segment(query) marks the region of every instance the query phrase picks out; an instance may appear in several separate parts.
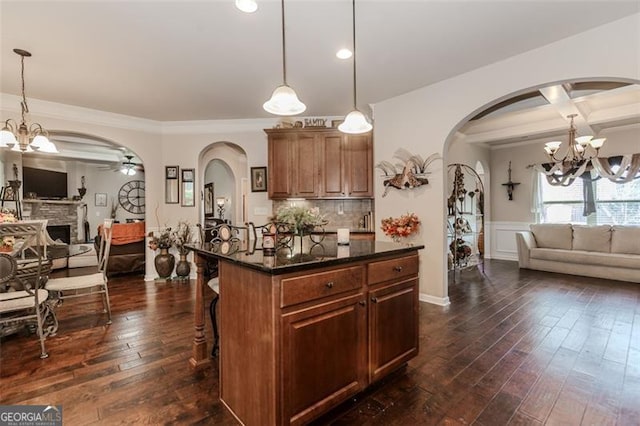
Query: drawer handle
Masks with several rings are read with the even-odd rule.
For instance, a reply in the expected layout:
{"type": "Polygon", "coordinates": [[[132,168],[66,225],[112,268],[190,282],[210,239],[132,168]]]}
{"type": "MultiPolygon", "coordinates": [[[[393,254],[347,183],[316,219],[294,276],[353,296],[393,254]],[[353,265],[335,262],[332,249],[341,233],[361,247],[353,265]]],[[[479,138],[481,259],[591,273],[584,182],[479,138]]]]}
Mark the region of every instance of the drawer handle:
{"type": "Polygon", "coordinates": [[[397,266],[393,267],[393,269],[394,271],[400,273],[398,272],[402,272],[403,269],[402,266],[397,266]]]}
{"type": "Polygon", "coordinates": [[[366,306],[366,302],[365,301],[361,301],[360,300],[359,305],[363,307],[366,306]]]}
{"type": "Polygon", "coordinates": [[[377,297],[372,297],[371,300],[373,303],[378,303],[378,301],[377,297]]]}
{"type": "Polygon", "coordinates": [[[326,283],[326,287],[330,289],[331,288],[333,288],[334,284],[335,283],[331,281],[326,283]]]}

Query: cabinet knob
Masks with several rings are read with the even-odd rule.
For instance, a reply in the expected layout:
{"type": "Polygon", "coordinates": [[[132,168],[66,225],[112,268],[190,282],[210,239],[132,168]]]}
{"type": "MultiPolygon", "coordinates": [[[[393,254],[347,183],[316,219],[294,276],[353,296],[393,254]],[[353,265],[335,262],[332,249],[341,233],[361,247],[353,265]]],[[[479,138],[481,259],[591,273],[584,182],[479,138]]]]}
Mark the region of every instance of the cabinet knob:
{"type": "Polygon", "coordinates": [[[330,281],[332,282],[327,282],[326,285],[327,288],[333,288],[334,284],[334,282],[330,281]]]}
{"type": "Polygon", "coordinates": [[[402,272],[403,269],[402,266],[395,266],[394,268],[393,266],[393,270],[396,272],[402,272]]]}
{"type": "Polygon", "coordinates": [[[365,305],[366,307],[366,303],[365,301],[361,301],[360,300],[359,305],[364,307],[365,305]]]}
{"type": "Polygon", "coordinates": [[[372,297],[371,300],[373,303],[378,303],[378,301],[377,297],[372,297]]]}

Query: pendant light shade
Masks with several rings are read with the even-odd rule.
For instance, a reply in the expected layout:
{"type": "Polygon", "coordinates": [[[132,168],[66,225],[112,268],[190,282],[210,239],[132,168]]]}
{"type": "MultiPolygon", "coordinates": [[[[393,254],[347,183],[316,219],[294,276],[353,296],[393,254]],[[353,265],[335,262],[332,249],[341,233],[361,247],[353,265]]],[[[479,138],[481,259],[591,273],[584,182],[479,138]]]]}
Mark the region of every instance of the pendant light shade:
{"type": "Polygon", "coordinates": [[[263,108],[268,112],[275,115],[288,116],[300,114],[306,110],[306,105],[299,100],[294,90],[289,86],[285,84],[277,87],[273,92],[271,98],[263,104],[263,108]]]}
{"type": "Polygon", "coordinates": [[[353,110],[346,116],[344,121],[337,127],[341,132],[349,134],[359,134],[369,132],[372,128],[372,126],[365,115],[357,109],[357,89],[356,66],[356,41],[355,18],[355,0],[352,0],[352,18],[353,40],[353,110]]]}
{"type": "Polygon", "coordinates": [[[368,132],[372,129],[372,125],[368,121],[363,113],[356,109],[352,111],[346,116],[344,121],[337,127],[341,132],[351,134],[359,134],[368,132]]]}
{"type": "Polygon", "coordinates": [[[274,90],[270,99],[263,104],[263,108],[268,112],[275,115],[288,116],[300,114],[306,110],[306,105],[299,100],[295,92],[291,87],[287,85],[286,72],[286,56],[285,33],[285,23],[284,0],[281,0],[282,34],[282,51],[283,73],[283,84],[279,86],[274,90]]]}

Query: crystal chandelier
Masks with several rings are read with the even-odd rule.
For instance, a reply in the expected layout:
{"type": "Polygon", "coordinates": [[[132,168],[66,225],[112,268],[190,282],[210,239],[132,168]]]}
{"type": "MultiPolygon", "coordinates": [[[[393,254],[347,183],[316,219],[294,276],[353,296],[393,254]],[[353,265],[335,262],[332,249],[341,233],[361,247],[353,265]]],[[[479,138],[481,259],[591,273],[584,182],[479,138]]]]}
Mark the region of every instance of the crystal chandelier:
{"type": "Polygon", "coordinates": [[[562,143],[559,141],[554,141],[546,143],[544,149],[550,160],[556,163],[565,164],[574,167],[586,161],[597,157],[599,150],[605,142],[605,138],[593,139],[593,136],[586,136],[576,137],[576,128],[574,124],[574,119],[578,114],[572,114],[567,116],[570,120],[568,147],[566,154],[562,157],[555,157],[562,143]]]}
{"type": "Polygon", "coordinates": [[[13,51],[21,57],[21,75],[22,91],[21,114],[21,122],[19,125],[14,119],[7,119],[0,133],[0,147],[7,147],[12,146],[12,151],[25,152],[31,152],[36,151],[50,153],[59,153],[56,147],[48,138],[48,133],[39,123],[34,123],[29,126],[26,121],[25,114],[29,113],[25,92],[24,65],[24,59],[31,56],[30,52],[20,49],[13,49],[13,51]]]}

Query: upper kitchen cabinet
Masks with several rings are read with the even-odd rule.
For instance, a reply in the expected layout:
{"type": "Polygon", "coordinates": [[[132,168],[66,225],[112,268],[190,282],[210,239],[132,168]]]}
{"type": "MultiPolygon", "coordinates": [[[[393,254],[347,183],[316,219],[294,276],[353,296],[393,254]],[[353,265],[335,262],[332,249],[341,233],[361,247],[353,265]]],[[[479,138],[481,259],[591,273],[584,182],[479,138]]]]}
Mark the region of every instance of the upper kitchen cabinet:
{"type": "Polygon", "coordinates": [[[354,198],[373,198],[373,162],[371,133],[363,135],[344,135],[336,129],[321,128],[315,129],[267,129],[269,157],[268,170],[269,179],[268,186],[270,199],[300,198],[331,199],[354,198]]]}

